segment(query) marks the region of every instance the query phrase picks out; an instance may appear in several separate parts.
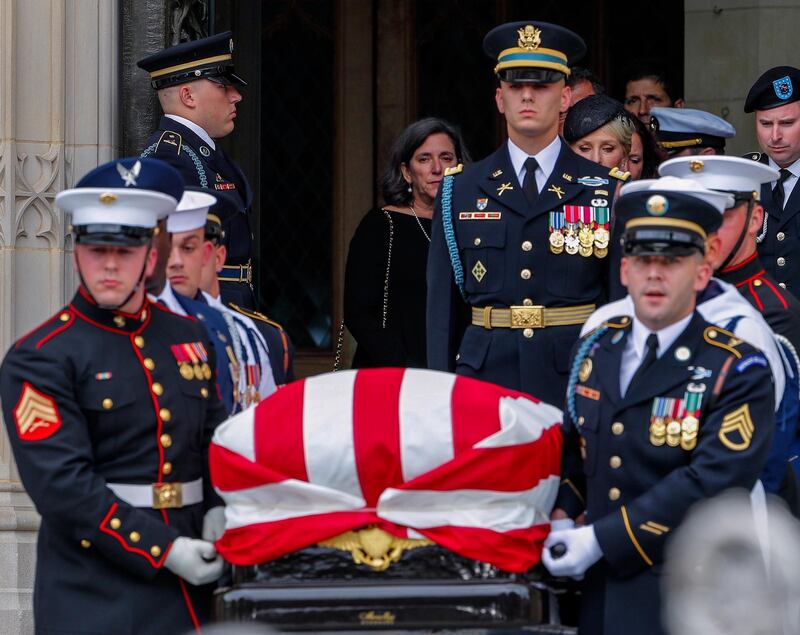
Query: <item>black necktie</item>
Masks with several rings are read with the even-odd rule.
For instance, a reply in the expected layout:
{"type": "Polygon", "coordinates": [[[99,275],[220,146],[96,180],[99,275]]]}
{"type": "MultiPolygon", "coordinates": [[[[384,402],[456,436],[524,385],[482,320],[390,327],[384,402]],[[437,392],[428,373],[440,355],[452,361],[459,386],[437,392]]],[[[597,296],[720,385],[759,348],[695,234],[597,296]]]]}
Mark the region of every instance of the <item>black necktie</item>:
{"type": "Polygon", "coordinates": [[[535,171],[538,167],[538,163],[536,159],[530,156],[525,162],[526,173],[523,182],[523,192],[530,206],[533,206],[538,198],[539,192],[535,176],[535,171]]]}
{"type": "Polygon", "coordinates": [[[783,209],[785,200],[785,194],[784,183],[792,174],[788,169],[780,169],[780,176],[778,181],[773,189],[773,198],[779,211],[783,209]]]}
{"type": "Polygon", "coordinates": [[[655,333],[651,333],[646,340],[646,350],[643,360],[631,379],[626,392],[630,392],[632,388],[644,375],[649,368],[654,364],[657,359],[658,339],[657,335],[655,333]]]}

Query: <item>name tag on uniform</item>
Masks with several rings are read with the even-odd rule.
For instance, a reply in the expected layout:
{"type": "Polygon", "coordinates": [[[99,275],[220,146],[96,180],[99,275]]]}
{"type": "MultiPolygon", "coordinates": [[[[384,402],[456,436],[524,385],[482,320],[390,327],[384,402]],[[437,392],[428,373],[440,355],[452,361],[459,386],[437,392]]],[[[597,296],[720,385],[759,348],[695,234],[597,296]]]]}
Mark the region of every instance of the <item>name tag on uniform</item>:
{"type": "Polygon", "coordinates": [[[500,220],[502,216],[502,212],[459,212],[459,220],[500,220]]]}

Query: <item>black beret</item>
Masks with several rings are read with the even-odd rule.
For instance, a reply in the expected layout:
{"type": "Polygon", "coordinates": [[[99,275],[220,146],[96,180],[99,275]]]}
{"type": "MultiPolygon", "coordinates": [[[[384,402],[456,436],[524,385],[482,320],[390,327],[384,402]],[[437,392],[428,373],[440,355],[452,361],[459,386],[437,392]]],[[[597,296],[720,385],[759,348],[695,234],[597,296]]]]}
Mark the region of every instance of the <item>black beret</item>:
{"type": "Polygon", "coordinates": [[[616,118],[623,118],[630,121],[630,117],[620,102],[606,95],[591,95],[574,104],[568,111],[564,124],[563,137],[569,143],[573,143],[605,125],[616,118]]]}
{"type": "Polygon", "coordinates": [[[569,75],[571,66],[585,54],[586,46],[582,38],[573,32],[557,25],[529,20],[503,24],[492,29],[484,38],[483,47],[486,54],[497,62],[494,71],[501,80],[517,83],[552,83],[569,75]]]}
{"type": "Polygon", "coordinates": [[[800,100],[800,92],[794,86],[800,87],[800,70],[790,66],[778,66],[768,70],[759,77],[751,88],[746,98],[744,106],[744,112],[748,113],[758,110],[766,110],[799,100],[800,100]]]}
{"type": "Polygon", "coordinates": [[[222,84],[246,86],[247,84],[243,79],[234,73],[232,33],[229,31],[201,39],[182,43],[155,53],[137,62],[138,66],[150,74],[152,87],[157,90],[163,88],[201,79],[208,79],[222,84]]]}
{"type": "Polygon", "coordinates": [[[621,195],[614,206],[618,221],[625,222],[622,243],[624,256],[662,255],[685,256],[697,251],[704,254],[706,237],[720,228],[723,216],[719,209],[707,201],[687,193],[668,190],[645,189],[621,195]]]}

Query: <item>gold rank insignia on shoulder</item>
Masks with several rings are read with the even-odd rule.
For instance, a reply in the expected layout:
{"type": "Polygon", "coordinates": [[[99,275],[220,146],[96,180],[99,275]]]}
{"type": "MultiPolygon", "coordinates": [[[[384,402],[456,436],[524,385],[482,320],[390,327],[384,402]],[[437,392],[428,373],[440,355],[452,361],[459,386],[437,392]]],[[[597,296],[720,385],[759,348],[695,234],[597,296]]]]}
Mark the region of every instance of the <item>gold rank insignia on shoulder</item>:
{"type": "Polygon", "coordinates": [[[618,167],[614,166],[609,172],[609,176],[617,179],[621,181],[627,181],[630,177],[630,172],[626,171],[621,171],[618,167]]]}
{"type": "Polygon", "coordinates": [[[718,435],[719,439],[725,447],[733,451],[739,452],[749,448],[754,431],[754,427],[749,409],[749,404],[745,404],[724,416],[718,435]]]}
{"type": "Polygon", "coordinates": [[[622,315],[622,316],[614,317],[604,322],[603,326],[613,329],[621,329],[627,327],[631,321],[631,317],[622,315]]]}
{"type": "Polygon", "coordinates": [[[182,145],[182,137],[179,133],[172,131],[163,132],[156,145],[156,150],[163,143],[173,146],[176,150],[176,154],[180,154],[181,149],[182,145]]]}
{"type": "Polygon", "coordinates": [[[13,412],[19,438],[25,441],[37,441],[49,438],[61,427],[62,421],[55,400],[51,397],[39,391],[26,382],[17,404],[13,412]]]}
{"type": "Polygon", "coordinates": [[[721,348],[730,352],[738,359],[742,359],[742,353],[734,348],[743,342],[730,332],[715,326],[709,326],[704,331],[703,338],[709,344],[721,348]]]}
{"type": "Polygon", "coordinates": [[[452,166],[445,169],[444,176],[449,176],[461,173],[464,167],[460,162],[457,166],[452,166]]]}

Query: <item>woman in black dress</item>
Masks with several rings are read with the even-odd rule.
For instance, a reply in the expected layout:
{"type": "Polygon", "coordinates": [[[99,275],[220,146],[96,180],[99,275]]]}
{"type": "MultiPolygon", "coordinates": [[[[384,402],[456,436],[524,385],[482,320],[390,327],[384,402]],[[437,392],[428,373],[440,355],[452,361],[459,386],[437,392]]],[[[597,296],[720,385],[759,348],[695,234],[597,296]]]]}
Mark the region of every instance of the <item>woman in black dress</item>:
{"type": "Polygon", "coordinates": [[[344,321],[357,343],[352,367],[426,367],[425,313],[426,295],[426,268],[434,201],[446,168],[468,161],[469,157],[459,132],[448,122],[435,118],[426,118],[409,125],[393,144],[389,165],[381,181],[384,207],[369,211],[361,221],[350,243],[345,276],[344,305],[344,321]]]}

